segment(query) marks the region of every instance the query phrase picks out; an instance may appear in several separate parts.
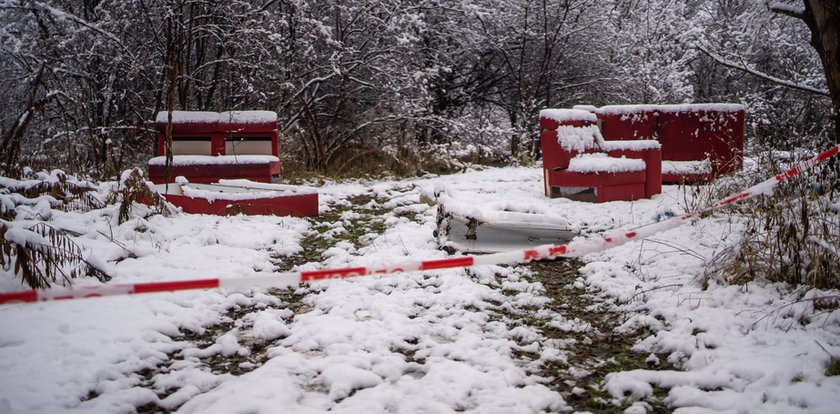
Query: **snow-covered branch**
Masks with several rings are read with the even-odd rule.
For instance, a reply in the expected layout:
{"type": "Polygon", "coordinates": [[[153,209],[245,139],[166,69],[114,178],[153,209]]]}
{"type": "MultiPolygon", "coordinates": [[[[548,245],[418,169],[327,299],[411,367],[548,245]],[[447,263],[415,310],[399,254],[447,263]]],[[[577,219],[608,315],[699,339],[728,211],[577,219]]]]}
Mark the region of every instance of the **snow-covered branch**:
{"type": "Polygon", "coordinates": [[[723,66],[738,70],[752,75],[785,87],[824,96],[830,96],[828,90],[820,89],[786,80],[767,74],[750,67],[745,64],[731,61],[709,50],[705,47],[698,44],[696,48],[723,66]]]}
{"type": "Polygon", "coordinates": [[[777,2],[771,2],[768,6],[771,11],[777,13],[800,19],[804,18],[806,12],[804,8],[800,6],[785,3],[777,2]]]}
{"type": "Polygon", "coordinates": [[[815,236],[808,236],[808,240],[819,246],[832,255],[838,260],[840,260],[840,250],[839,250],[823,239],[815,236]]]}

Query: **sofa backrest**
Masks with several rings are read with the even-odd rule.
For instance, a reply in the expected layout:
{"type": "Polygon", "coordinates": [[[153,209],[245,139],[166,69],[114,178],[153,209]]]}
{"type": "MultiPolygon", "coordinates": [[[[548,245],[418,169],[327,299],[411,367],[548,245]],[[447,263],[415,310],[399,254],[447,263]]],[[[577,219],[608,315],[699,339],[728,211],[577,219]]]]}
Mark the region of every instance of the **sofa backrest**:
{"type": "Polygon", "coordinates": [[[712,173],[716,175],[735,173],[743,167],[744,125],[745,110],[741,105],[707,104],[683,105],[663,106],[658,115],[658,137],[663,149],[663,159],[674,161],[699,161],[707,158],[711,161],[712,173]]]}
{"type": "Polygon", "coordinates": [[[656,106],[648,105],[616,105],[612,106],[606,106],[596,109],[596,115],[601,121],[601,132],[606,140],[634,140],[657,139],[657,110],[656,106]]]}
{"type": "Polygon", "coordinates": [[[682,105],[615,105],[592,109],[600,121],[602,135],[606,141],[640,139],[656,139],[662,144],[662,159],[674,161],[699,161],[709,158],[715,175],[732,173],[741,170],[743,163],[744,131],[745,108],[741,105],[733,104],[684,104],[682,105]]]}
{"type": "MultiPolygon", "coordinates": [[[[171,111],[172,142],[172,155],[270,155],[279,156],[277,121],[276,113],[269,111],[234,111],[218,113],[214,112],[186,111],[171,111]]],[[[158,155],[164,155],[166,130],[170,122],[170,113],[165,111],[157,113],[156,122],[158,145],[158,155]]]]}

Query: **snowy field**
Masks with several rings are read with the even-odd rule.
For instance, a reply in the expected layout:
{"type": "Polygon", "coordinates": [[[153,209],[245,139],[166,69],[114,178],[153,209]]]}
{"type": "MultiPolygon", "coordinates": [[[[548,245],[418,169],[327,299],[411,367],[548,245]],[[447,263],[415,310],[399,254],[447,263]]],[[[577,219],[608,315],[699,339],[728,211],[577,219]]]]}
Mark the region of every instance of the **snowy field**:
{"type": "MultiPolygon", "coordinates": [[[[840,318],[837,311],[818,311],[805,299],[825,292],[790,292],[780,285],[722,286],[713,281],[703,290],[704,263],[736,240],[740,223],[722,213],[645,240],[587,256],[572,289],[598,298],[615,312],[619,333],[646,332],[632,349],[646,358],[649,368],[609,373],[602,384],[555,380],[541,369],[549,363],[579,370],[567,357],[570,350],[588,344],[547,338],[543,331],[508,315],[527,312],[561,330],[586,333],[586,324],[541,306],[551,300],[526,265],[507,267],[493,266],[320,282],[293,291],[233,290],[200,291],[0,306],[0,413],[119,413],[160,410],[187,413],[443,413],[458,412],[497,413],[571,412],[571,398],[590,389],[602,393],[606,411],[645,413],[654,399],[682,413],[837,413],[840,377],[824,375],[832,355],[840,357],[840,318]]],[[[48,215],[53,226],[81,234],[74,238],[113,278],[112,283],[242,277],[264,272],[391,263],[406,258],[423,260],[448,257],[434,241],[435,207],[420,202],[420,193],[444,187],[453,198],[485,208],[558,213],[589,235],[612,229],[632,229],[695,204],[682,188],[667,185],[653,200],[593,204],[544,198],[540,168],[507,168],[472,171],[457,175],[385,182],[328,184],[319,188],[321,220],[251,216],[145,215],[144,207],[135,208],[135,218],[118,226],[116,205],[83,213],[48,211],[44,204],[19,207],[18,220],[48,215]]],[[[0,291],[23,288],[10,269],[0,274],[0,291]]],[[[77,285],[100,283],[91,278],[76,280],[77,285]]]]}

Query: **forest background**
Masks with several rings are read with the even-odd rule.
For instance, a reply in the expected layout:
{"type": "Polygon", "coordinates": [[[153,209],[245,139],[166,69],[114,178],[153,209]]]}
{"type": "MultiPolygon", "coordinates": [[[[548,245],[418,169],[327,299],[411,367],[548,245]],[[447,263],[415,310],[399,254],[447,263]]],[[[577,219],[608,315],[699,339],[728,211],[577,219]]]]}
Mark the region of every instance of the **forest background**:
{"type": "Polygon", "coordinates": [[[456,170],[469,163],[526,163],[539,158],[537,116],[541,108],[635,103],[734,102],[748,106],[747,150],[819,148],[835,139],[824,71],[807,26],[760,1],[690,0],[231,0],[26,1],[0,0],[0,156],[0,170],[10,176],[24,166],[61,169],[99,179],[114,179],[123,169],[142,165],[155,154],[154,115],[165,109],[215,111],[261,109],[278,112],[285,173],[313,172],[340,175],[370,173],[413,174],[456,170]]]}

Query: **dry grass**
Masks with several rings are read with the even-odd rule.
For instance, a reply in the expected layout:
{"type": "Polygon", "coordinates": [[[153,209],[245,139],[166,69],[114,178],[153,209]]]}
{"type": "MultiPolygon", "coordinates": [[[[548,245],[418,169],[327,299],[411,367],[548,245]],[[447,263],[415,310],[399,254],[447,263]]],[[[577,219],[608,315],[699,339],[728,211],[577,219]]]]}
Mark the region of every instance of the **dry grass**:
{"type": "Polygon", "coordinates": [[[724,250],[715,260],[713,268],[722,270],[717,276],[732,284],[743,284],[757,280],[787,283],[791,285],[807,285],[819,288],[840,288],[840,191],[833,187],[838,175],[833,168],[826,167],[815,173],[792,179],[776,188],[772,196],[766,196],[750,204],[748,209],[743,209],[739,212],[745,219],[745,229],[742,239],[736,246],[724,250]]]}
{"type": "Polygon", "coordinates": [[[168,215],[177,210],[155,191],[152,189],[145,179],[141,170],[136,168],[124,176],[116,190],[111,193],[110,202],[120,202],[118,218],[119,223],[121,224],[131,219],[132,205],[137,202],[154,206],[157,213],[168,215]]]}
{"type": "Polygon", "coordinates": [[[0,224],[0,266],[7,268],[13,265],[15,274],[20,276],[25,283],[32,288],[45,288],[59,281],[63,284],[71,283],[71,279],[81,276],[93,276],[104,282],[111,279],[106,273],[89,262],[84,258],[82,249],[69,237],[60,230],[41,222],[25,229],[17,228],[12,230],[5,224],[0,224]]]}
{"type": "MultiPolygon", "coordinates": [[[[15,194],[19,197],[6,197],[0,212],[0,264],[6,270],[13,268],[14,274],[20,277],[25,284],[33,288],[44,288],[58,282],[66,284],[78,276],[92,276],[104,281],[109,279],[108,275],[85,259],[81,248],[63,230],[55,228],[42,221],[29,225],[14,225],[6,220],[14,220],[18,214],[18,204],[35,205],[41,196],[49,196],[44,199],[49,201],[49,209],[77,210],[87,210],[105,207],[104,203],[92,194],[93,187],[86,183],[70,180],[63,174],[56,174],[57,180],[40,180],[7,181],[0,189],[0,194],[15,194]]],[[[40,212],[34,219],[41,220],[49,220],[50,216],[48,210],[42,218],[40,212]]]]}

